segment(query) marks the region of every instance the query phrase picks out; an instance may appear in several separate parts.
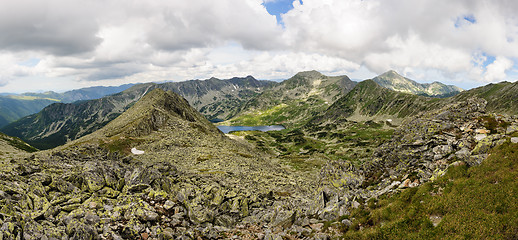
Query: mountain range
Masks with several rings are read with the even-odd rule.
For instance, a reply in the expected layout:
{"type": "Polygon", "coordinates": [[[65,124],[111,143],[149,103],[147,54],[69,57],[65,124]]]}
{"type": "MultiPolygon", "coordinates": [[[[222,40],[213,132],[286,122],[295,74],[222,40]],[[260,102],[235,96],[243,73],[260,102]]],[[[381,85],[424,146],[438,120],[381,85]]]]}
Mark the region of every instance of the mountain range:
{"type": "Polygon", "coordinates": [[[5,239],[240,239],[373,239],[486,238],[513,239],[518,234],[516,207],[518,143],[517,83],[503,82],[461,92],[452,97],[440,98],[392,90],[371,79],[354,83],[347,76],[329,77],[314,71],[300,73],[280,83],[246,78],[195,80],[182,83],[138,84],[122,92],[98,99],[71,103],[55,103],[2,129],[10,135],[19,135],[47,151],[38,151],[18,138],[0,134],[0,238],[5,239]],[[285,130],[268,132],[248,131],[223,134],[207,117],[227,120],[222,124],[284,124],[285,130]]]}
{"type": "Polygon", "coordinates": [[[273,82],[257,80],[251,77],[235,78],[227,80],[221,80],[214,78],[203,81],[197,80],[176,83],[170,82],[159,84],[151,83],[135,85],[122,92],[97,99],[86,101],[80,101],[72,103],[55,103],[46,107],[38,113],[27,116],[2,128],[3,132],[9,135],[19,137],[39,149],[49,149],[86,135],[99,129],[114,119],[127,109],[149,91],[158,88],[175,91],[183,96],[199,111],[209,118],[227,118],[233,115],[240,105],[244,103],[263,89],[274,84],[273,82]]]}

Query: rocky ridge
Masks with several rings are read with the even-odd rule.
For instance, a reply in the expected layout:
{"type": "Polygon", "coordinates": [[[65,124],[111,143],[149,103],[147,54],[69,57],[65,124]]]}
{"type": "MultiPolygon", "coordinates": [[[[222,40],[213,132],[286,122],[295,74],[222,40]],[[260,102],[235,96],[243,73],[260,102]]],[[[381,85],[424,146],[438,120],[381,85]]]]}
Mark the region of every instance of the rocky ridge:
{"type": "Polygon", "coordinates": [[[358,206],[369,199],[404,188],[416,187],[425,182],[432,181],[446,172],[449,166],[456,166],[460,165],[477,166],[486,158],[490,149],[507,141],[518,142],[518,138],[512,136],[518,131],[518,118],[509,116],[487,113],[485,109],[487,103],[484,99],[472,98],[466,101],[448,105],[440,109],[422,113],[402,124],[395,132],[392,139],[380,145],[370,158],[364,159],[362,164],[356,164],[340,161],[331,161],[322,168],[319,182],[321,191],[322,207],[329,213],[336,217],[341,216],[346,209],[358,206]]]}

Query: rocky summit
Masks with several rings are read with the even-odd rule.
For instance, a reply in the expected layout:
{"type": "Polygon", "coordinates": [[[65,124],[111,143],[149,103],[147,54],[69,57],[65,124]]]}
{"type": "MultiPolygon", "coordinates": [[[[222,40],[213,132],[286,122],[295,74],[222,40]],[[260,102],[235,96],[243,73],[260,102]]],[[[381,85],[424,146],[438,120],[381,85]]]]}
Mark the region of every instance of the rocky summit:
{"type": "Polygon", "coordinates": [[[452,85],[446,85],[440,82],[426,83],[423,84],[402,76],[395,71],[391,70],[380,75],[372,79],[381,86],[395,91],[414,94],[432,97],[448,97],[453,96],[463,91],[464,90],[460,88],[452,85]]]}

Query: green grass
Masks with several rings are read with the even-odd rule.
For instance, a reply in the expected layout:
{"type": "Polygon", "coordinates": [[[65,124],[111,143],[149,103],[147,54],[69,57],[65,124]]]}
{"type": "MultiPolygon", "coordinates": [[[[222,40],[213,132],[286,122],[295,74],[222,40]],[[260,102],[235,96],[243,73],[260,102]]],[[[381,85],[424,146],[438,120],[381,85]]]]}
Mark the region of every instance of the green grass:
{"type": "Polygon", "coordinates": [[[332,126],[317,126],[310,129],[294,128],[277,131],[262,132],[258,131],[250,131],[232,132],[232,134],[243,137],[261,150],[278,155],[282,159],[284,164],[291,166],[294,170],[303,171],[313,170],[322,166],[324,161],[331,160],[347,160],[360,163],[359,159],[365,158],[371,156],[373,151],[383,142],[392,137],[393,130],[384,128],[382,123],[378,123],[371,121],[360,123],[350,123],[349,125],[340,127],[332,126]]]}
{"type": "Polygon", "coordinates": [[[417,188],[410,188],[392,196],[370,201],[367,205],[352,211],[349,217],[354,220],[351,227],[343,227],[344,239],[517,239],[518,232],[518,144],[507,143],[491,150],[491,155],[480,166],[469,168],[465,165],[449,168],[448,173],[435,181],[427,183],[417,188]],[[435,228],[432,223],[430,216],[442,219],[435,228]]]}
{"type": "Polygon", "coordinates": [[[221,124],[226,124],[230,123],[232,125],[252,126],[269,125],[281,124],[290,128],[294,128],[302,126],[310,119],[323,111],[328,107],[325,101],[314,97],[311,97],[306,100],[295,100],[280,104],[267,109],[259,110],[238,116],[221,124]]]}

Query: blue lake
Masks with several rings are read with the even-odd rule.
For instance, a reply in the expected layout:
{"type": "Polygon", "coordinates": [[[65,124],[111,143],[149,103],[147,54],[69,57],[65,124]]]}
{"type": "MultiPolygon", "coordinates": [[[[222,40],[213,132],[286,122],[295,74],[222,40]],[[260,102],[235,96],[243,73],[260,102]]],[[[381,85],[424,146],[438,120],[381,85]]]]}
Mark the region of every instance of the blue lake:
{"type": "Polygon", "coordinates": [[[281,125],[271,125],[267,126],[218,126],[216,127],[224,133],[228,133],[232,131],[266,131],[281,130],[285,129],[285,127],[281,125]]]}

